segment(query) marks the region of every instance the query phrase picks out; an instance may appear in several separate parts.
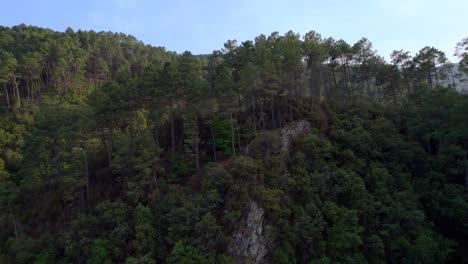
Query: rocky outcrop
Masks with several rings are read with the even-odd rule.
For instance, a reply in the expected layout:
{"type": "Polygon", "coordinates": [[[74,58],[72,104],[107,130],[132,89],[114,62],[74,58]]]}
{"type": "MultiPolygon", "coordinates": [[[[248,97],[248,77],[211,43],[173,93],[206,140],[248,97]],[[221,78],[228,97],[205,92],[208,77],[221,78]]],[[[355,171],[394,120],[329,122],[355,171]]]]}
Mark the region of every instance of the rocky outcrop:
{"type": "Polygon", "coordinates": [[[311,123],[305,120],[301,120],[301,121],[294,122],[289,124],[283,128],[281,130],[281,151],[284,152],[288,151],[291,143],[291,139],[304,135],[310,131],[312,126],[311,127],[311,123]]]}
{"type": "MultiPolygon", "coordinates": [[[[269,263],[267,256],[271,247],[273,240],[271,233],[271,226],[265,224],[265,211],[255,201],[251,201],[237,229],[233,234],[232,239],[228,247],[227,251],[234,263],[245,264],[269,263]]],[[[303,136],[309,132],[312,127],[309,121],[302,120],[288,124],[288,125],[274,132],[277,137],[278,145],[278,151],[285,152],[289,151],[292,139],[303,136]]]]}
{"type": "Polygon", "coordinates": [[[272,238],[269,235],[269,230],[271,227],[265,224],[265,214],[264,209],[260,207],[255,201],[251,201],[247,213],[246,217],[243,218],[237,231],[235,231],[231,242],[228,246],[228,252],[234,263],[252,264],[263,263],[267,263],[265,257],[268,252],[268,248],[272,238]]]}

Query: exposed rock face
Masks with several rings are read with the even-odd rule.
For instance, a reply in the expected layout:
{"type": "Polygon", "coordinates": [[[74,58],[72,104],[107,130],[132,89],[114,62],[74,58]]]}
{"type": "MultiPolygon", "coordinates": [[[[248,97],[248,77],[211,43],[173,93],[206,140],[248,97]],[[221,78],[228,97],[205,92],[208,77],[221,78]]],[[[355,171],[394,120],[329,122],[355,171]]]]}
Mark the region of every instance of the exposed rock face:
{"type": "Polygon", "coordinates": [[[239,229],[234,233],[233,238],[228,247],[228,252],[232,258],[233,263],[251,264],[266,263],[265,257],[268,251],[268,247],[271,239],[268,233],[269,226],[265,226],[264,222],[265,218],[264,209],[258,206],[256,202],[251,201],[247,216],[242,219],[239,229]]]}
{"type": "Polygon", "coordinates": [[[446,75],[445,79],[444,77],[439,79],[439,84],[443,86],[455,85],[455,89],[460,92],[463,93],[468,93],[468,75],[459,69],[459,64],[457,63],[453,63],[438,67],[438,71],[446,75]]]}
{"type": "Polygon", "coordinates": [[[311,130],[311,126],[310,122],[304,120],[300,121],[294,122],[290,124],[281,129],[281,151],[283,152],[288,151],[290,146],[291,140],[293,138],[295,138],[305,134],[311,130]]]}
{"type": "MultiPolygon", "coordinates": [[[[271,230],[271,226],[265,224],[265,211],[255,201],[251,201],[245,216],[242,219],[237,230],[234,232],[231,243],[228,246],[228,252],[234,263],[243,264],[249,264],[270,263],[266,257],[268,252],[271,248],[272,241],[271,230]]],[[[305,135],[311,130],[311,123],[307,121],[301,120],[290,124],[279,130],[279,142],[278,147],[283,152],[287,152],[290,147],[292,139],[305,135]]]]}

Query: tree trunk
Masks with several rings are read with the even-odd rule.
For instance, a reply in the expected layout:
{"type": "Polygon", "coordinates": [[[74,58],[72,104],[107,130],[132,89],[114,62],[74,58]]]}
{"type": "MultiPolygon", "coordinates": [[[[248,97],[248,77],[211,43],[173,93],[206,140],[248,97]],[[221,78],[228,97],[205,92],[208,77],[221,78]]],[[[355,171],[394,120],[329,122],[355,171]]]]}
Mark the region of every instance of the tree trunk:
{"type": "Polygon", "coordinates": [[[395,88],[396,90],[396,85],[393,85],[391,82],[390,85],[392,92],[393,99],[395,104],[397,103],[397,98],[395,88]]]}
{"type": "Polygon", "coordinates": [[[329,83],[327,74],[322,70],[321,73],[321,77],[323,82],[324,88],[323,96],[325,98],[323,99],[327,99],[329,95],[328,92],[329,94],[329,83]]]}
{"type": "Polygon", "coordinates": [[[370,96],[371,96],[371,91],[369,81],[369,77],[366,78],[367,90],[367,95],[370,96]]]}
{"type": "Polygon", "coordinates": [[[30,103],[31,103],[30,96],[30,79],[28,79],[27,81],[26,79],[27,91],[27,98],[29,102],[30,103]]]}
{"type": "Polygon", "coordinates": [[[260,130],[264,130],[265,128],[265,117],[266,113],[264,112],[263,103],[263,101],[260,105],[260,118],[259,122],[260,130]]]}
{"type": "Polygon", "coordinates": [[[10,108],[10,102],[8,90],[6,83],[4,83],[4,87],[6,98],[7,107],[10,108]]]}
{"type": "Polygon", "coordinates": [[[435,77],[436,83],[436,87],[440,86],[439,85],[439,81],[438,78],[437,69],[435,64],[435,60],[433,56],[433,65],[435,77]]]}
{"type": "Polygon", "coordinates": [[[290,97],[290,108],[289,106],[290,110],[289,108],[290,112],[289,110],[290,114],[290,122],[293,122],[294,118],[293,120],[293,99],[294,98],[290,97]]]}
{"type": "Polygon", "coordinates": [[[89,172],[88,159],[86,151],[86,148],[83,149],[84,159],[84,167],[86,178],[86,208],[90,207],[89,206],[90,194],[90,176],[89,172]]]}
{"type": "Polygon", "coordinates": [[[109,141],[108,152],[108,156],[109,168],[111,167],[112,161],[112,156],[113,140],[113,128],[109,128],[109,141]]]}
{"type": "Polygon", "coordinates": [[[155,185],[155,189],[158,193],[159,191],[159,189],[157,181],[157,161],[156,159],[153,163],[153,180],[155,185]]]}
{"type": "Polygon", "coordinates": [[[231,136],[232,150],[233,156],[236,156],[235,145],[235,138],[234,129],[233,118],[233,114],[231,111],[231,118],[230,116],[231,122],[231,136]]]}
{"type": "Polygon", "coordinates": [[[198,120],[199,119],[195,118],[195,153],[197,175],[199,176],[200,174],[200,170],[199,153],[199,137],[198,124],[198,120]]]}
{"type": "Polygon", "coordinates": [[[310,84],[309,82],[310,88],[310,95],[312,98],[315,94],[314,87],[315,82],[314,77],[314,73],[313,68],[314,67],[310,66],[310,75],[309,80],[310,84]]]}
{"type": "Polygon", "coordinates": [[[240,130],[240,126],[239,121],[238,121],[240,117],[238,118],[236,118],[236,123],[237,129],[236,127],[238,134],[237,132],[238,140],[238,146],[240,152],[241,149],[241,141],[240,130]]]}
{"type": "Polygon", "coordinates": [[[37,96],[41,97],[42,95],[41,85],[41,81],[39,78],[36,83],[37,85],[37,92],[38,92],[37,96]]]}
{"type": "Polygon", "coordinates": [[[255,96],[256,95],[252,94],[253,111],[253,119],[254,135],[256,135],[257,134],[256,129],[257,128],[256,121],[256,103],[255,96]]]}
{"type": "Polygon", "coordinates": [[[453,73],[452,68],[450,68],[450,72],[452,84],[454,89],[456,88],[456,86],[453,73]]]}
{"type": "Polygon", "coordinates": [[[343,70],[343,94],[346,90],[347,80],[347,69],[346,64],[343,64],[343,68],[342,66],[343,70]]]}
{"type": "Polygon", "coordinates": [[[34,91],[34,80],[32,76],[30,78],[30,105],[31,111],[33,107],[34,91]]]}
{"type": "Polygon", "coordinates": [[[8,207],[10,212],[11,218],[11,219],[13,226],[16,240],[17,238],[18,240],[19,235],[16,219],[13,212],[10,202],[11,201],[6,202],[8,203],[8,207]]]}
{"type": "Polygon", "coordinates": [[[276,129],[276,123],[274,111],[274,97],[275,96],[271,95],[271,114],[273,126],[273,129],[276,129]]]}
{"type": "Polygon", "coordinates": [[[174,124],[173,107],[173,101],[171,97],[170,102],[170,110],[171,128],[171,135],[172,151],[172,155],[174,158],[175,150],[175,139],[174,124]]]}
{"type": "Polygon", "coordinates": [[[209,124],[212,139],[213,153],[213,157],[215,162],[217,161],[216,152],[216,144],[215,137],[213,129],[212,123],[209,124]]]}
{"type": "Polygon", "coordinates": [[[281,103],[280,98],[281,97],[277,96],[277,112],[278,126],[280,127],[282,126],[281,113],[280,105],[281,103]]]}
{"type": "Polygon", "coordinates": [[[16,76],[14,73],[13,78],[13,82],[15,90],[16,88],[16,93],[18,101],[18,106],[21,107],[21,102],[19,90],[17,81],[16,80],[16,76]]]}
{"type": "Polygon", "coordinates": [[[156,121],[154,121],[153,130],[153,139],[155,143],[155,146],[158,148],[156,149],[160,149],[159,137],[158,132],[158,125],[156,121]]]}
{"type": "Polygon", "coordinates": [[[317,96],[320,100],[321,92],[321,78],[320,69],[322,66],[320,63],[320,68],[315,70],[316,77],[315,88],[315,96],[317,96]]]}
{"type": "Polygon", "coordinates": [[[333,96],[335,100],[337,95],[336,89],[337,85],[337,83],[335,69],[334,65],[332,63],[332,72],[333,80],[334,84],[333,82],[333,87],[331,92],[332,98],[333,96]]]}
{"type": "Polygon", "coordinates": [[[428,150],[429,154],[432,154],[432,151],[430,141],[430,136],[427,132],[426,135],[426,137],[428,150]]]}
{"type": "Polygon", "coordinates": [[[467,156],[468,144],[468,140],[465,140],[464,145],[464,154],[465,176],[465,186],[468,191],[468,160],[467,156]]]}
{"type": "Polygon", "coordinates": [[[81,214],[84,215],[85,213],[85,204],[84,200],[85,200],[84,198],[85,188],[81,188],[80,194],[81,210],[81,214]]]}
{"type": "Polygon", "coordinates": [[[430,88],[433,89],[433,85],[432,81],[431,70],[429,70],[428,77],[428,81],[430,85],[430,88]]]}

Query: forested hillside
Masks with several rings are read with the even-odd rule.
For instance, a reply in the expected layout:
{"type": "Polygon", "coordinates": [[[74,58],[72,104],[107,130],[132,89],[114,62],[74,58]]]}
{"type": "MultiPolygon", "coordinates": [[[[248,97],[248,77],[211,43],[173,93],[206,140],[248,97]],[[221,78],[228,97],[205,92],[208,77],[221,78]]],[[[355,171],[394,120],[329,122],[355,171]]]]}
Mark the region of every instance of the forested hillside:
{"type": "Polygon", "coordinates": [[[240,43],[229,39],[222,48],[208,55],[179,54],[145,44],[133,37],[121,33],[67,30],[63,32],[23,25],[0,28],[0,247],[0,263],[314,263],[468,263],[468,160],[468,95],[457,91],[461,73],[468,74],[468,37],[455,46],[459,61],[454,67],[441,50],[427,46],[414,55],[402,50],[393,51],[390,63],[377,54],[370,41],[364,38],[353,44],[325,37],[313,31],[301,36],[291,31],[282,35],[277,32],[240,43]]]}

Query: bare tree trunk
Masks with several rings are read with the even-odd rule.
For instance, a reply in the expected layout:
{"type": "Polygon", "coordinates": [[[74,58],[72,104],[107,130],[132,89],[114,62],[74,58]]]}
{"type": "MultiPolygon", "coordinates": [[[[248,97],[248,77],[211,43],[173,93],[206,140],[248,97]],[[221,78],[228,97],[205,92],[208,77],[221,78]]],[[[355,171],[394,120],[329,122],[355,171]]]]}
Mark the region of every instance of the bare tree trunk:
{"type": "Polygon", "coordinates": [[[30,96],[30,80],[28,80],[30,79],[26,80],[27,90],[27,98],[29,102],[30,103],[31,103],[30,96]]]}
{"type": "Polygon", "coordinates": [[[343,68],[342,66],[343,70],[343,93],[346,89],[347,81],[347,69],[346,64],[343,64],[343,68]]]}
{"type": "Polygon", "coordinates": [[[171,97],[170,103],[170,107],[171,107],[170,111],[171,127],[171,135],[172,151],[172,155],[174,158],[175,150],[175,139],[174,124],[173,107],[173,102],[171,97]]]}
{"type": "Polygon", "coordinates": [[[433,89],[433,85],[432,81],[431,70],[429,70],[428,77],[428,81],[430,85],[430,88],[433,89]]]}
{"type": "Polygon", "coordinates": [[[184,122],[183,124],[183,120],[182,119],[181,130],[181,136],[179,138],[179,147],[183,147],[185,135],[185,132],[186,128],[184,122]]]}
{"type": "Polygon", "coordinates": [[[10,102],[8,89],[6,83],[4,83],[4,87],[6,98],[7,107],[10,108],[10,102]]]}
{"type": "Polygon", "coordinates": [[[84,196],[85,188],[81,188],[80,194],[81,210],[81,214],[84,215],[85,213],[85,207],[84,202],[85,204],[84,199],[85,201],[84,196]]]}
{"type": "Polygon", "coordinates": [[[452,68],[450,68],[450,72],[452,84],[454,89],[456,88],[456,86],[453,74],[452,68]]]}
{"type": "Polygon", "coordinates": [[[315,88],[315,97],[316,95],[319,99],[321,95],[321,78],[320,73],[321,73],[320,69],[322,66],[320,63],[320,68],[315,70],[316,77],[315,88]]]}
{"type": "Polygon", "coordinates": [[[256,95],[252,94],[253,111],[253,119],[254,135],[258,134],[257,133],[256,128],[257,128],[256,119],[256,101],[255,96],[256,95]]]}
{"type": "Polygon", "coordinates": [[[16,76],[14,73],[13,78],[13,82],[15,90],[16,88],[16,93],[18,101],[18,106],[21,107],[21,102],[19,90],[17,81],[16,80],[16,76]]]}
{"type": "Polygon", "coordinates": [[[282,125],[281,115],[280,102],[281,104],[280,99],[280,97],[277,96],[277,114],[278,124],[280,128],[282,125]]]}
{"type": "Polygon", "coordinates": [[[240,125],[238,120],[240,119],[236,118],[236,123],[237,129],[236,127],[238,134],[237,132],[238,140],[238,146],[240,152],[241,149],[241,140],[240,129],[240,125]]]}
{"type": "Polygon", "coordinates": [[[86,178],[86,206],[88,209],[90,197],[90,176],[89,172],[88,159],[86,151],[86,148],[83,149],[84,159],[84,167],[86,178]]]}
{"type": "Polygon", "coordinates": [[[322,70],[322,75],[321,73],[323,84],[324,84],[324,88],[323,95],[324,99],[328,99],[329,93],[329,82],[327,74],[323,71],[322,70]]]}
{"type": "Polygon", "coordinates": [[[112,161],[112,156],[113,140],[113,128],[109,128],[109,141],[108,152],[108,156],[109,168],[111,167],[112,161]]]}
{"type": "Polygon", "coordinates": [[[33,77],[30,77],[30,83],[31,81],[30,86],[30,105],[31,111],[33,107],[34,95],[34,81],[33,77]]]}
{"type": "Polygon", "coordinates": [[[273,125],[273,129],[276,129],[276,123],[274,111],[274,97],[275,96],[271,95],[271,114],[273,125]]]}
{"type": "Polygon", "coordinates": [[[429,154],[432,154],[432,151],[430,141],[430,136],[427,132],[426,135],[426,137],[428,150],[429,154]]]}
{"type": "Polygon", "coordinates": [[[40,98],[42,94],[41,93],[41,81],[39,78],[37,81],[38,95],[40,98]]]}
{"type": "Polygon", "coordinates": [[[153,139],[157,148],[159,149],[160,147],[158,131],[158,125],[156,121],[154,121],[153,130],[153,139]]]}
{"type": "Polygon", "coordinates": [[[157,181],[157,161],[156,159],[153,163],[153,180],[155,185],[155,189],[158,193],[159,191],[159,189],[157,181]]]}
{"type": "Polygon", "coordinates": [[[289,110],[290,114],[290,120],[292,123],[294,119],[293,118],[293,99],[294,98],[290,97],[290,108],[289,106],[290,110],[289,108],[290,112],[289,110]]]}
{"type": "Polygon", "coordinates": [[[233,122],[233,114],[231,111],[231,118],[230,116],[231,122],[231,135],[232,151],[233,155],[236,156],[235,143],[234,125],[233,122]]]}
{"type": "Polygon", "coordinates": [[[265,128],[265,117],[266,113],[264,111],[263,101],[260,105],[260,118],[259,122],[260,130],[264,130],[265,128]]]}
{"type": "Polygon", "coordinates": [[[468,141],[466,140],[465,139],[464,146],[464,159],[465,169],[464,167],[465,171],[465,186],[467,190],[468,188],[468,160],[467,155],[468,145],[468,141]]]}
{"type": "Polygon", "coordinates": [[[216,144],[215,137],[212,124],[211,122],[210,125],[209,124],[212,139],[213,153],[214,162],[215,161],[217,161],[216,152],[216,144]]]}
{"type": "Polygon", "coordinates": [[[18,240],[19,235],[16,219],[13,212],[10,202],[11,201],[6,202],[8,203],[8,207],[10,212],[11,218],[11,219],[13,226],[16,240],[17,238],[18,240]]]}
{"type": "Polygon", "coordinates": [[[397,86],[400,97],[400,100],[403,100],[403,91],[401,90],[403,90],[401,86],[398,84],[397,86]]]}
{"type": "Polygon", "coordinates": [[[435,59],[433,56],[433,65],[435,77],[436,83],[436,87],[440,86],[439,85],[438,75],[437,72],[437,68],[435,64],[435,59]]]}
{"type": "Polygon", "coordinates": [[[392,92],[393,99],[395,104],[397,103],[397,98],[395,89],[397,88],[395,84],[394,86],[394,84],[390,82],[390,85],[392,92]]]}
{"type": "Polygon", "coordinates": [[[196,166],[197,174],[199,177],[200,173],[200,169],[199,154],[199,137],[198,124],[198,120],[199,119],[195,118],[195,130],[196,134],[195,139],[195,152],[196,166]]]}
{"type": "Polygon", "coordinates": [[[309,67],[311,67],[310,70],[310,74],[311,74],[309,78],[310,94],[311,98],[312,97],[315,95],[314,86],[315,82],[314,77],[314,72],[312,66],[309,67]]]}
{"type": "Polygon", "coordinates": [[[332,70],[333,82],[334,82],[331,94],[332,94],[332,98],[333,96],[336,101],[337,92],[336,91],[337,87],[337,83],[335,69],[334,65],[332,65],[332,70]]]}
{"type": "Polygon", "coordinates": [[[370,96],[371,96],[371,91],[369,82],[369,78],[367,76],[366,80],[367,88],[367,95],[370,96]]]}

